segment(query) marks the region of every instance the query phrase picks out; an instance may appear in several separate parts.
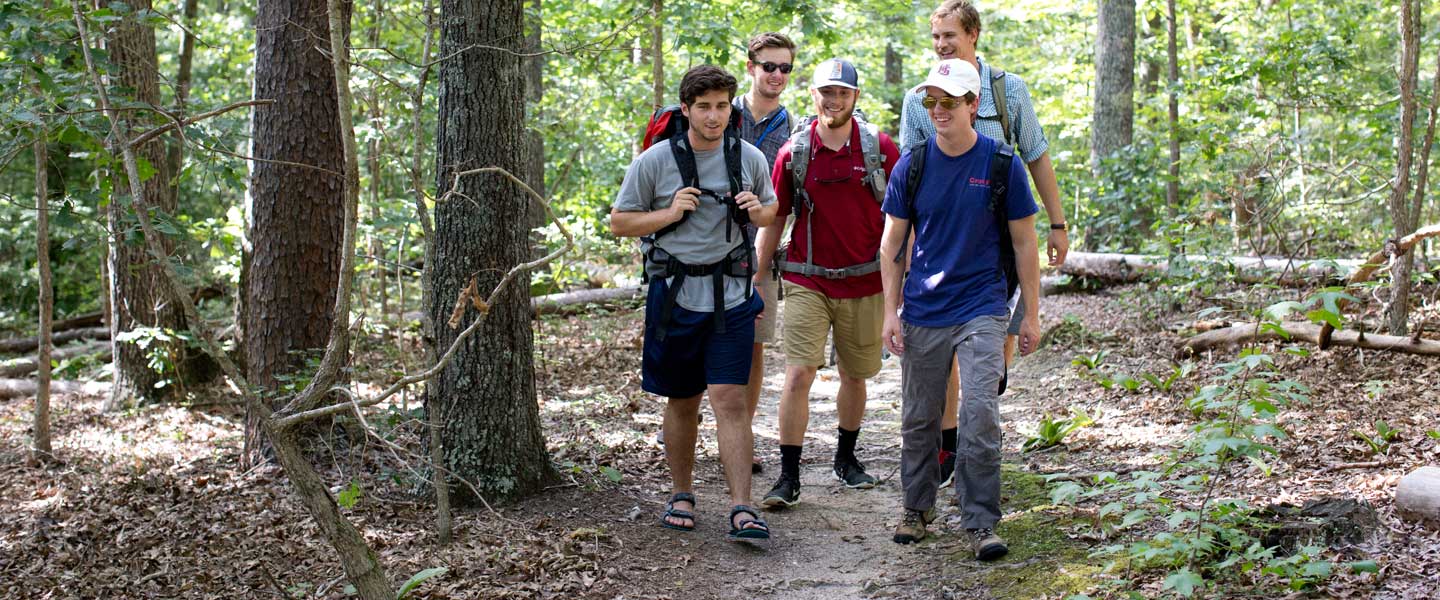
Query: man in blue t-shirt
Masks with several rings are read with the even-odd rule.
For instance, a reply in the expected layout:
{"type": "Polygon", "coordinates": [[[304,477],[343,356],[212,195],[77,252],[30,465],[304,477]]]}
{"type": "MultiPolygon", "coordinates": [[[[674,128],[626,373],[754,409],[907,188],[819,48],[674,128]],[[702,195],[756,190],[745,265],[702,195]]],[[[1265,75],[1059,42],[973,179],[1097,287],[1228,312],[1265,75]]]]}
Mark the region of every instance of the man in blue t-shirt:
{"type": "Polygon", "coordinates": [[[887,216],[881,247],[884,306],[883,342],[890,351],[902,357],[902,484],[904,488],[904,515],[892,539],[900,544],[923,540],[936,500],[939,477],[936,457],[950,363],[958,362],[963,398],[958,434],[956,488],[962,510],[962,525],[970,534],[977,559],[994,561],[1009,550],[993,530],[1000,519],[1000,435],[997,386],[1004,371],[1003,351],[1009,317],[996,211],[1003,209],[1015,256],[1026,313],[1019,334],[1020,351],[1027,355],[1038,347],[1039,259],[1034,215],[1038,212],[1021,159],[1012,156],[1004,207],[991,207],[991,162],[996,156],[997,142],[976,132],[972,126],[980,91],[979,72],[967,61],[951,59],[938,62],[917,90],[927,96],[922,100],[938,133],[925,142],[924,165],[914,199],[908,196],[911,152],[902,156],[893,170],[882,210],[887,216]],[[914,237],[907,276],[898,257],[913,229],[914,237]]]}

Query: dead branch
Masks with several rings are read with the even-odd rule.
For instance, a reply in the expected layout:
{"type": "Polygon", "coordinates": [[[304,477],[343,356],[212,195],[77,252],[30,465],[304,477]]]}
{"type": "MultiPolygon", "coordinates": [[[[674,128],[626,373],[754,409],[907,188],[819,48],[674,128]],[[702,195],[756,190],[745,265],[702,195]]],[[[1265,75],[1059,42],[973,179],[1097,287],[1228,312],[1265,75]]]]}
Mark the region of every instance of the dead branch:
{"type": "MultiPolygon", "coordinates": [[[[1262,330],[1257,323],[1242,323],[1204,333],[1185,340],[1178,345],[1177,356],[1184,357],[1208,350],[1233,345],[1272,340],[1285,339],[1278,332],[1271,330],[1262,330]]],[[[1432,340],[1421,340],[1417,343],[1407,336],[1390,336],[1347,331],[1341,331],[1332,336],[1331,344],[1377,350],[1383,350],[1430,356],[1440,356],[1440,342],[1432,340]]],[[[1284,328],[1292,340],[1297,340],[1319,345],[1322,331],[1321,326],[1310,323],[1285,323],[1284,328]]]]}
{"type": "MultiPolygon", "coordinates": [[[[1279,283],[1283,285],[1312,285],[1319,281],[1337,278],[1360,267],[1360,261],[1350,260],[1318,261],[1298,261],[1284,258],[1233,256],[1188,255],[1183,259],[1191,265],[1221,265],[1234,272],[1238,280],[1247,283],[1279,283]]],[[[1170,263],[1163,256],[1151,255],[1071,252],[1059,272],[1063,274],[1115,282],[1138,282],[1144,275],[1166,273],[1170,268],[1170,263]]]]}
{"type": "MultiPolygon", "coordinates": [[[[1387,241],[1381,249],[1373,254],[1356,270],[1345,281],[1347,288],[1370,280],[1382,268],[1388,269],[1388,265],[1395,257],[1403,255],[1422,240],[1440,236],[1440,224],[1435,224],[1418,230],[1398,240],[1387,241]]],[[[1321,327],[1318,344],[1322,350],[1330,345],[1334,327],[1327,323],[1321,327]]],[[[1342,311],[1349,303],[1341,298],[1336,304],[1342,311]]]]}
{"type": "MultiPolygon", "coordinates": [[[[50,342],[55,345],[83,339],[108,339],[110,335],[109,329],[104,327],[92,327],[61,332],[50,336],[50,342]]],[[[0,340],[0,353],[16,353],[29,352],[38,348],[40,344],[40,336],[15,338],[0,340]]]]}
{"type": "MultiPolygon", "coordinates": [[[[64,348],[56,348],[49,357],[54,360],[64,360],[94,354],[108,360],[111,350],[110,342],[94,342],[83,346],[64,348]]],[[[28,374],[37,370],[39,366],[37,358],[32,356],[28,356],[0,362],[0,377],[14,377],[28,374]]]]}
{"type": "Polygon", "coordinates": [[[133,139],[129,143],[131,147],[138,148],[153,139],[173,129],[182,128],[212,117],[217,116],[241,107],[267,105],[275,103],[274,99],[259,99],[233,103],[229,105],[191,117],[180,120],[176,120],[143,133],[133,139]]]}
{"type": "MultiPolygon", "coordinates": [[[[110,387],[108,383],[98,382],[80,382],[60,380],[51,380],[49,390],[52,395],[59,394],[75,394],[98,395],[106,393],[110,387]]],[[[0,379],[0,400],[35,396],[38,392],[38,382],[30,379],[0,379]]]]}
{"type": "MultiPolygon", "coordinates": [[[[551,262],[572,248],[574,243],[572,235],[554,215],[548,203],[531,187],[501,167],[484,167],[456,173],[452,181],[452,189],[443,196],[447,197],[457,188],[462,177],[486,173],[501,174],[540,202],[550,221],[556,224],[565,241],[561,247],[536,260],[516,265],[509,270],[484,301],[488,305],[493,305],[508,286],[521,274],[551,262]]],[[[458,335],[434,366],[420,373],[404,377],[376,396],[355,402],[358,406],[367,407],[379,404],[408,386],[433,378],[449,364],[461,345],[484,323],[486,314],[482,314],[458,335]]],[[[301,411],[293,411],[289,407],[277,414],[273,424],[278,428],[288,429],[308,420],[341,413],[350,409],[352,405],[348,402],[301,411]]]]}

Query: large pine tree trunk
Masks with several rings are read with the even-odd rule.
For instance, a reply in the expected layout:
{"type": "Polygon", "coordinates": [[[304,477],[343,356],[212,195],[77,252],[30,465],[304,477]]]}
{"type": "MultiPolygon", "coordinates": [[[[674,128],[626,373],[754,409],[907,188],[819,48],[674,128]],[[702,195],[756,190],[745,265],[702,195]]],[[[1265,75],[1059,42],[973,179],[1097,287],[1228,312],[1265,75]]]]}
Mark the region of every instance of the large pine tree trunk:
{"type": "Polygon", "coordinates": [[[326,0],[259,0],[256,15],[255,98],[275,100],[275,104],[255,109],[253,120],[253,154],[260,159],[298,163],[330,171],[258,161],[252,163],[248,233],[249,252],[244,289],[243,328],[247,377],[253,385],[272,388],[277,377],[299,366],[297,352],[324,349],[332,323],[343,233],[343,155],[338,122],[335,77],[329,57],[319,49],[326,47],[329,33],[326,0]]]}
{"type": "MultiPolygon", "coordinates": [[[[139,328],[155,327],[183,331],[186,325],[178,304],[168,299],[153,257],[147,252],[133,209],[128,178],[116,173],[113,199],[107,209],[109,232],[108,291],[112,313],[111,326],[113,350],[114,380],[109,408],[117,408],[137,400],[159,400],[176,389],[174,377],[185,377],[186,351],[182,343],[156,343],[145,349],[136,343],[123,341],[123,335],[139,328]],[[163,374],[151,366],[149,356],[151,352],[165,353],[175,369],[163,374]]],[[[112,82],[133,94],[132,100],[157,106],[160,100],[155,32],[150,25],[126,11],[127,16],[109,31],[106,43],[113,69],[111,73],[112,82]]],[[[153,209],[174,215],[176,208],[176,189],[170,185],[171,177],[164,139],[155,139],[139,148],[137,154],[153,168],[153,175],[141,183],[144,196],[153,209]]],[[[121,121],[123,139],[132,139],[137,131],[147,129],[157,123],[149,111],[123,111],[121,121]]],[[[151,9],[151,0],[131,0],[127,3],[136,11],[151,9]]],[[[173,251],[173,241],[166,239],[161,241],[168,255],[173,251]]]]}
{"type": "MultiPolygon", "coordinates": [[[[481,493],[493,498],[512,498],[539,490],[552,474],[540,429],[534,384],[527,273],[490,307],[483,333],[470,337],[444,372],[427,384],[426,408],[431,420],[443,423],[446,458],[451,471],[475,484],[481,493]]],[[[479,3],[460,0],[442,0],[440,56],[455,56],[441,64],[436,166],[438,187],[442,194],[451,187],[454,171],[495,165],[518,175],[526,172],[522,59],[513,53],[496,50],[457,51],[475,44],[523,44],[523,0],[501,0],[479,3]]],[[[525,261],[530,251],[525,223],[531,200],[503,177],[486,174],[461,179],[455,199],[439,203],[435,211],[435,263],[430,270],[434,290],[426,310],[430,314],[437,348],[447,348],[461,331],[446,324],[458,293],[475,277],[482,294],[488,294],[510,267],[525,261]]],[[[475,502],[468,487],[457,488],[459,502],[475,502]]],[[[460,325],[465,328],[477,314],[470,310],[460,325]]]]}
{"type": "Polygon", "coordinates": [[[1096,75],[1096,86],[1092,127],[1092,163],[1098,174],[1099,160],[1130,144],[1133,139],[1134,106],[1133,97],[1136,28],[1135,23],[1135,0],[1101,0],[1099,5],[1095,51],[1096,75]]]}

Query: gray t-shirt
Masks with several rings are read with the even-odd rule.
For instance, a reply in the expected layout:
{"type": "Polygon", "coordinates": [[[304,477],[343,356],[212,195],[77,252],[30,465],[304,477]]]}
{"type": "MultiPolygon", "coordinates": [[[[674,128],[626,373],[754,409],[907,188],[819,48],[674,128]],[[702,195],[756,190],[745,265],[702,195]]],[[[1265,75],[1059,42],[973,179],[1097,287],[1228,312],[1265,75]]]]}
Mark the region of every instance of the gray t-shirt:
{"type": "MultiPolygon", "coordinates": [[[[699,265],[719,262],[734,248],[744,243],[740,227],[730,221],[726,207],[709,196],[703,196],[698,207],[684,223],[658,240],[659,247],[686,264],[699,265]],[[726,227],[730,230],[730,241],[726,241],[726,227]]],[[[655,144],[635,159],[628,169],[614,204],[615,210],[622,212],[645,212],[668,208],[676,192],[684,187],[668,141],[655,144]]],[[[763,205],[773,205],[776,198],[770,178],[770,170],[763,153],[750,143],[742,141],[742,186],[756,194],[763,205]]],[[[722,148],[695,152],[696,165],[702,188],[724,195],[729,187],[722,148]]],[[[685,309],[697,312],[714,312],[712,277],[688,276],[677,297],[677,303],[685,309]]],[[[750,280],[725,276],[724,302],[726,311],[746,301],[750,280]]],[[[650,244],[642,244],[642,251],[648,252],[650,244]]]]}

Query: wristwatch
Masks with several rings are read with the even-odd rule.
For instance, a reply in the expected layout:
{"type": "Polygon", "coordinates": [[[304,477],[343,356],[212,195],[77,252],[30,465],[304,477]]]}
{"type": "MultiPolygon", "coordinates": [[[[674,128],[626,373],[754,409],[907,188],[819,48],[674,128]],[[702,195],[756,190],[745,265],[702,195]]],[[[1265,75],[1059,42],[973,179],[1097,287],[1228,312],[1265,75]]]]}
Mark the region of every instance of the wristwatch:
{"type": "Polygon", "coordinates": [[[1067,223],[1050,223],[1050,229],[1055,230],[1067,230],[1067,223]]]}

